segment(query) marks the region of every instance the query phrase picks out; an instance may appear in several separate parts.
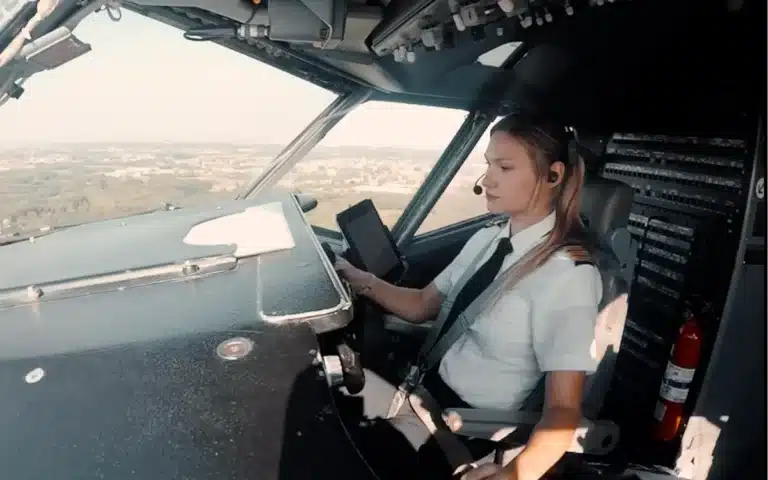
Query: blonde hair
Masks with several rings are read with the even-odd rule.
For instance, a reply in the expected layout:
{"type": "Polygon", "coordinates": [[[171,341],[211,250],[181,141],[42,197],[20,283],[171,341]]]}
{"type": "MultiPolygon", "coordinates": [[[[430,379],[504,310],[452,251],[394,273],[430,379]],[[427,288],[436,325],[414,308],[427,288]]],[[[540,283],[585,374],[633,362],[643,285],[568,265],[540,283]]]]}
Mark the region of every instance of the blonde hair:
{"type": "Polygon", "coordinates": [[[530,202],[535,201],[540,194],[541,187],[549,176],[553,164],[561,161],[564,165],[563,177],[554,193],[552,207],[555,213],[555,225],[545,240],[525,254],[512,268],[507,279],[505,290],[512,288],[516,283],[542,265],[558,251],[563,250],[575,259],[586,260],[589,256],[585,228],[580,216],[581,192],[584,180],[585,168],[583,159],[579,156],[570,157],[569,145],[572,135],[565,128],[544,120],[521,114],[512,114],[502,119],[491,128],[491,133],[503,132],[516,138],[524,144],[534,164],[534,168],[539,181],[530,202]]]}

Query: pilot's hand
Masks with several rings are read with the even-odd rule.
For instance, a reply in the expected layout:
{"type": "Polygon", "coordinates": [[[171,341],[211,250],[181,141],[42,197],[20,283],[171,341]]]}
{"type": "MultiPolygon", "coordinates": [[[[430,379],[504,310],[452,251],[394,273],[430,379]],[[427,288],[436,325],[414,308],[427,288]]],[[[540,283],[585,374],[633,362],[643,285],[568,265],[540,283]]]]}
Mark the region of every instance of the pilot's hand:
{"type": "Polygon", "coordinates": [[[506,480],[511,478],[508,474],[503,471],[501,466],[494,463],[481,464],[479,467],[473,469],[461,476],[461,480],[506,480]]]}
{"type": "Polygon", "coordinates": [[[461,429],[462,425],[462,420],[461,416],[457,413],[453,411],[450,411],[442,415],[443,420],[452,432],[455,433],[461,429]]]}
{"type": "Polygon", "coordinates": [[[369,288],[373,279],[373,275],[369,272],[358,269],[341,256],[336,256],[334,267],[339,273],[339,275],[346,279],[355,291],[362,292],[369,288]]]}
{"type": "Polygon", "coordinates": [[[339,255],[336,255],[335,260],[334,267],[342,276],[346,277],[348,272],[352,272],[354,270],[358,270],[352,264],[345,259],[339,255]]]}

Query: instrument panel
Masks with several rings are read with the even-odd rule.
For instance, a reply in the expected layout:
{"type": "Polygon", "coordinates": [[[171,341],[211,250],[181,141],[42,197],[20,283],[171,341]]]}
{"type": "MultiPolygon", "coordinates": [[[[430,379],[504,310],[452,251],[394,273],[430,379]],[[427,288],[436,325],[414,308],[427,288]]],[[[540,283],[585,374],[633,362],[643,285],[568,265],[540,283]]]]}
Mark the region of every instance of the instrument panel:
{"type": "Polygon", "coordinates": [[[505,28],[536,28],[573,16],[582,9],[597,7],[617,2],[617,0],[490,0],[473,1],[444,0],[412,1],[410,7],[403,9],[403,13],[380,24],[371,35],[371,49],[379,56],[393,55],[395,62],[415,62],[415,49],[438,50],[452,47],[459,36],[469,36],[474,40],[483,40],[489,35],[505,36],[505,28]]]}

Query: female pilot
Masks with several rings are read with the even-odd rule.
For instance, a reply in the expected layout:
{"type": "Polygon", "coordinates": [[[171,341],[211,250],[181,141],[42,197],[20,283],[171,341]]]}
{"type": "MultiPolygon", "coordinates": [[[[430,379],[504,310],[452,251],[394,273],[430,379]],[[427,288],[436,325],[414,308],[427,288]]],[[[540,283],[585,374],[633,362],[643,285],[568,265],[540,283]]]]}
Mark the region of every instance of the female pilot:
{"type": "MultiPolygon", "coordinates": [[[[530,116],[520,114],[507,116],[494,125],[485,155],[488,167],[482,182],[489,212],[508,215],[508,223],[479,230],[467,243],[450,265],[422,290],[394,286],[341,260],[335,266],[353,289],[404,320],[418,324],[434,318],[446,297],[457,293],[453,289],[468,267],[478,270],[473,276],[487,276],[486,282],[469,280],[455,299],[449,317],[467,306],[493,278],[514,266],[517,271],[474,320],[470,328],[449,348],[436,368],[426,374],[422,384],[442,408],[461,407],[518,410],[541,378],[545,377],[544,413],[525,448],[508,466],[484,465],[464,475],[464,479],[537,479],[544,475],[567,450],[579,420],[585,374],[594,371],[597,362],[590,352],[602,289],[599,273],[592,264],[576,261],[566,253],[564,246],[582,242],[583,228],[579,215],[580,194],[584,173],[583,159],[569,159],[567,146],[570,136],[564,128],[530,116]]],[[[371,372],[366,372],[366,386],[362,392],[365,414],[370,418],[385,416],[396,388],[371,372]]],[[[387,421],[418,450],[430,437],[427,429],[407,407],[387,421]]],[[[397,459],[387,456],[390,468],[397,459]]]]}

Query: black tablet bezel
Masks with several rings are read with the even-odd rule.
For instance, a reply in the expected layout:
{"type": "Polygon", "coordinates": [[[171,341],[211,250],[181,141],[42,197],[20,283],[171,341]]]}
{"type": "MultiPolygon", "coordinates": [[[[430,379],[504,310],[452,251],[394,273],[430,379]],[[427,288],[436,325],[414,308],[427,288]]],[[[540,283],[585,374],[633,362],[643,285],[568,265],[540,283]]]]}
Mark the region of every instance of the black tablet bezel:
{"type": "Polygon", "coordinates": [[[337,214],[336,219],[338,225],[349,246],[348,260],[355,266],[362,269],[368,270],[362,259],[361,253],[363,248],[365,239],[355,237],[354,233],[350,231],[349,226],[351,222],[365,215],[371,214],[375,217],[383,235],[384,235],[398,260],[396,265],[382,275],[377,275],[382,279],[391,283],[397,283],[402,277],[405,271],[405,264],[402,256],[389,230],[383,222],[372,200],[366,199],[337,214]]]}

